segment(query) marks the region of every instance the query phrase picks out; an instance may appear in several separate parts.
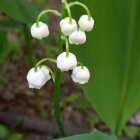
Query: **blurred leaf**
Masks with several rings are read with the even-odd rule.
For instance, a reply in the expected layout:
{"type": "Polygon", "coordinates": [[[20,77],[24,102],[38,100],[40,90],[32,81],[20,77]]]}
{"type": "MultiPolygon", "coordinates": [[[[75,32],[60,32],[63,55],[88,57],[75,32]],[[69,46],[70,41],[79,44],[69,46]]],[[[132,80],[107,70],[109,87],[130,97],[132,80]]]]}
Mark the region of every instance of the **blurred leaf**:
{"type": "Polygon", "coordinates": [[[8,137],[6,136],[8,136],[10,132],[7,128],[2,125],[0,125],[0,139],[4,139],[8,137]]]}
{"type": "Polygon", "coordinates": [[[100,132],[95,129],[93,129],[95,130],[88,134],[83,134],[69,137],[57,139],[60,140],[116,140],[118,139],[114,136],[109,136],[104,134],[100,132]]]}
{"type": "Polygon", "coordinates": [[[4,60],[7,56],[8,52],[7,49],[8,51],[8,43],[7,34],[7,30],[1,29],[0,32],[0,62],[4,60]]]}
{"type": "Polygon", "coordinates": [[[20,24],[16,21],[6,17],[5,17],[1,19],[0,20],[0,26],[6,28],[8,27],[13,28],[19,28],[19,26],[20,24]]]}
{"type": "Polygon", "coordinates": [[[20,21],[24,23],[34,23],[38,14],[39,14],[39,12],[34,5],[33,5],[27,0],[11,0],[13,1],[9,0],[0,0],[0,12],[6,13],[7,15],[20,21]]]}
{"type": "Polygon", "coordinates": [[[124,129],[125,134],[129,137],[132,138],[134,138],[139,134],[138,129],[136,126],[126,126],[124,129]]]}
{"type": "MultiPolygon", "coordinates": [[[[80,47],[72,47],[74,52],[77,56],[78,60],[84,63],[89,69],[91,73],[91,77],[89,83],[83,86],[84,92],[89,101],[99,114],[101,118],[105,121],[108,126],[114,133],[119,134],[122,128],[130,116],[140,105],[140,42],[140,15],[139,17],[140,9],[140,0],[119,0],[115,1],[109,0],[106,1],[102,0],[97,0],[91,1],[79,0],[83,2],[88,5],[95,20],[95,26],[92,32],[87,33],[87,40],[86,44],[80,47]]],[[[74,10],[73,15],[77,16],[78,19],[81,14],[80,10],[77,12],[78,8],[77,7],[72,9],[74,10]]]]}
{"type": "Polygon", "coordinates": [[[76,102],[77,99],[80,98],[80,94],[72,93],[71,95],[67,97],[64,101],[67,103],[71,103],[76,102]]]}
{"type": "Polygon", "coordinates": [[[22,135],[16,133],[12,133],[8,139],[9,140],[21,140],[22,139],[22,135]]]}
{"type": "Polygon", "coordinates": [[[100,121],[99,116],[98,116],[94,113],[89,113],[87,117],[87,121],[91,124],[94,124],[95,125],[99,123],[100,121]]]}
{"type": "Polygon", "coordinates": [[[78,109],[81,109],[87,111],[87,110],[89,106],[89,105],[88,101],[84,98],[85,99],[82,98],[78,100],[78,101],[74,103],[74,107],[78,109]]]}

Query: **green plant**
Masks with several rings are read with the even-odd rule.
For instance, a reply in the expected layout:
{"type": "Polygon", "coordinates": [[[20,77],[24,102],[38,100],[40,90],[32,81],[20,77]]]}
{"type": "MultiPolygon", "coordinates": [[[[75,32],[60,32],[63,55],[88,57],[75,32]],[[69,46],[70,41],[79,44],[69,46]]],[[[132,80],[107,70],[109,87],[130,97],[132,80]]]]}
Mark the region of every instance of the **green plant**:
{"type": "Polygon", "coordinates": [[[92,133],[78,135],[64,138],[57,139],[60,140],[116,140],[118,139],[114,136],[108,136],[100,132],[95,129],[91,132],[92,133]]]}
{"type": "MultiPolygon", "coordinates": [[[[11,140],[23,140],[24,139],[20,134],[16,133],[14,133],[7,128],[2,125],[0,125],[0,139],[11,140]]],[[[26,139],[25,138],[25,140],[26,140],[26,139]]]]}
{"type": "Polygon", "coordinates": [[[134,138],[139,135],[138,128],[137,127],[132,125],[133,126],[127,126],[123,129],[125,134],[129,137],[132,138],[134,138]]]}
{"type": "MultiPolygon", "coordinates": [[[[89,101],[96,110],[99,115],[102,119],[107,125],[116,135],[120,135],[121,131],[128,119],[132,114],[140,105],[140,85],[139,87],[140,79],[140,73],[139,75],[140,67],[140,46],[140,17],[138,16],[140,11],[140,0],[121,0],[115,1],[109,0],[105,1],[99,0],[95,0],[93,1],[86,1],[86,3],[90,9],[93,9],[94,16],[96,23],[96,25],[93,32],[89,33],[88,37],[88,41],[81,49],[80,54],[77,48],[73,47],[73,50],[76,54],[83,62],[87,64],[91,72],[91,78],[89,84],[81,86],[84,91],[85,95],[89,101]]],[[[77,10],[75,7],[73,14],[78,17],[83,12],[76,12],[77,10]]],[[[83,2],[85,0],[80,0],[83,2]]]]}
{"type": "MultiPolygon", "coordinates": [[[[9,28],[14,28],[19,29],[20,26],[20,31],[22,31],[23,32],[24,30],[24,37],[26,41],[25,40],[26,46],[26,48],[28,53],[27,57],[29,66],[30,66],[34,65],[35,61],[35,59],[32,48],[31,47],[30,36],[28,32],[29,32],[28,25],[32,23],[35,20],[36,16],[39,12],[34,5],[33,5],[27,0],[24,1],[20,0],[14,0],[11,2],[8,1],[10,0],[1,0],[0,3],[0,12],[1,12],[11,17],[10,19],[5,16],[2,17],[2,21],[1,19],[0,22],[2,26],[2,32],[0,32],[0,36],[3,36],[4,40],[3,40],[5,44],[2,44],[0,50],[2,55],[1,54],[0,60],[3,61],[14,48],[13,49],[9,49],[11,48],[11,43],[8,39],[9,28]],[[23,29],[23,31],[21,30],[23,29]],[[5,39],[4,37],[5,35],[5,39]],[[11,19],[12,18],[14,19],[11,19]],[[3,33],[4,32],[6,33],[3,33]]],[[[0,42],[2,43],[2,41],[0,42]]]]}
{"type": "MultiPolygon", "coordinates": [[[[94,16],[96,25],[93,32],[88,34],[88,41],[84,46],[80,48],[72,47],[71,48],[76,55],[78,59],[82,60],[88,67],[91,73],[91,78],[88,84],[80,87],[84,90],[85,95],[91,104],[96,110],[99,115],[102,119],[112,131],[112,132],[119,136],[125,124],[130,116],[140,105],[139,101],[140,91],[139,85],[140,81],[139,75],[140,67],[139,56],[140,50],[139,46],[140,42],[139,38],[140,34],[140,22],[139,18],[140,6],[140,0],[121,0],[115,1],[109,0],[105,1],[99,0],[95,0],[93,1],[86,1],[86,3],[90,9],[94,9],[90,12],[93,13],[94,11],[94,16]]],[[[27,0],[13,0],[12,3],[7,0],[0,0],[0,11],[5,13],[9,16],[23,23],[30,24],[34,22],[38,13],[35,7],[30,4],[27,0]]],[[[60,99],[59,98],[60,81],[61,73],[58,69],[56,73],[55,91],[56,99],[60,99]]],[[[77,13],[77,8],[73,8],[73,14],[79,18],[79,15],[83,12],[79,9],[77,13]]],[[[58,101],[55,105],[57,109],[56,114],[60,114],[59,103],[58,101]]],[[[62,50],[62,42],[60,37],[59,40],[59,54],[62,50]]],[[[4,30],[3,36],[0,36],[5,39],[6,32],[4,30]]],[[[64,10],[64,16],[67,14],[64,10]]],[[[2,54],[7,53],[5,50],[2,54]]],[[[84,0],[80,0],[81,2],[85,2],[84,0]]],[[[57,120],[60,122],[60,119],[57,120]]],[[[13,24],[9,25],[12,26],[13,24]]]]}
{"type": "MultiPolygon", "coordinates": [[[[48,25],[40,21],[41,18],[44,14],[51,13],[61,18],[60,24],[61,30],[59,34],[58,51],[59,55],[56,60],[51,58],[44,58],[37,63],[34,68],[33,68],[28,72],[27,77],[28,82],[30,88],[40,89],[48,80],[52,77],[52,78],[54,82],[54,114],[57,125],[59,129],[60,135],[61,137],[65,137],[66,135],[60,116],[60,84],[61,76],[63,71],[73,70],[72,75],[72,77],[71,75],[73,81],[78,83],[83,84],[87,83],[90,77],[90,74],[88,70],[81,62],[77,62],[76,56],[73,54],[69,52],[69,43],[79,45],[85,43],[86,39],[86,35],[84,31],[91,31],[94,25],[94,21],[87,6],[80,2],[75,2],[69,3],[68,4],[66,0],[62,0],[62,11],[61,13],[55,10],[49,9],[42,11],[38,16],[35,23],[32,25],[31,30],[32,37],[36,38],[37,39],[41,39],[46,37],[50,34],[49,33],[48,25]],[[77,23],[76,22],[72,17],[71,11],[70,8],[75,5],[77,5],[82,7],[86,10],[87,14],[87,15],[81,17],[79,21],[79,27],[77,27],[77,23]],[[57,69],[55,75],[53,72],[48,66],[44,65],[41,64],[47,61],[50,61],[56,63],[57,63],[57,69]],[[62,41],[64,41],[66,45],[66,52],[61,53],[62,51],[62,41]],[[65,16],[65,11],[67,11],[68,15],[68,17],[65,16]],[[67,36],[69,36],[69,41],[67,37],[67,36]],[[79,66],[77,68],[77,65],[81,65],[79,66]]],[[[85,138],[87,137],[91,138],[96,139],[96,135],[97,131],[93,131],[93,133],[87,134],[86,133],[85,138]]],[[[99,137],[107,138],[109,137],[99,133],[98,132],[99,137]]],[[[113,139],[113,136],[109,138],[113,139]]],[[[81,137],[84,138],[84,136],[81,137]]],[[[80,136],[75,136],[78,137],[80,136]]]]}

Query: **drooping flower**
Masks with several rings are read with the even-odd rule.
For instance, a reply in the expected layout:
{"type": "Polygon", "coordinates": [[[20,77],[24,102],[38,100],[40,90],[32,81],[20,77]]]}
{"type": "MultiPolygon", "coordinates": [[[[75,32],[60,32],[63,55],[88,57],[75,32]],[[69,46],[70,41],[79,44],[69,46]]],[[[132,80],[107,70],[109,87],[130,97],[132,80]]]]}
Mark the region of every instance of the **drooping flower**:
{"type": "Polygon", "coordinates": [[[87,31],[88,32],[92,30],[94,26],[94,21],[92,17],[91,17],[89,21],[88,15],[82,15],[79,20],[78,24],[79,24],[81,32],[82,31],[87,31]]]}
{"type": "Polygon", "coordinates": [[[72,75],[71,76],[73,81],[78,83],[83,84],[87,83],[90,77],[90,73],[87,67],[84,66],[83,68],[80,66],[78,66],[74,68],[72,72],[72,75]]]}
{"type": "Polygon", "coordinates": [[[38,28],[35,22],[34,24],[33,24],[31,28],[31,34],[33,38],[40,39],[47,37],[49,34],[49,32],[48,25],[42,22],[39,22],[38,28]]]}
{"type": "Polygon", "coordinates": [[[35,71],[35,68],[33,68],[28,72],[27,76],[27,80],[29,84],[29,88],[32,88],[39,89],[43,86],[44,86],[47,81],[51,79],[51,77],[49,73],[49,70],[45,67],[40,67],[42,68],[37,68],[37,71],[35,71]]]}
{"type": "Polygon", "coordinates": [[[67,17],[65,18],[60,21],[60,25],[61,31],[65,36],[68,36],[77,29],[77,24],[75,20],[73,19],[72,18],[72,23],[70,23],[69,17],[67,17]]]}
{"type": "Polygon", "coordinates": [[[77,60],[75,55],[71,53],[69,53],[69,56],[66,56],[66,52],[64,52],[60,54],[57,58],[57,66],[63,73],[63,71],[67,71],[71,70],[77,66],[77,60]]]}
{"type": "Polygon", "coordinates": [[[69,39],[70,44],[81,45],[79,44],[84,44],[86,41],[86,36],[85,32],[78,30],[74,31],[74,32],[70,34],[69,39]]]}

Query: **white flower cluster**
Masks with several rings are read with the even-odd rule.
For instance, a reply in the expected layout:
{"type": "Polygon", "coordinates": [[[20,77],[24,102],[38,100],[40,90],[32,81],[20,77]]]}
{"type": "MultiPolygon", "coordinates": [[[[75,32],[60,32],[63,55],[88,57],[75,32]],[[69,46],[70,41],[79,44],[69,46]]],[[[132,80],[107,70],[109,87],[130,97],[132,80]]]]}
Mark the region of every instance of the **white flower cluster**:
{"type": "MultiPolygon", "coordinates": [[[[60,25],[61,31],[64,36],[66,43],[66,48],[67,48],[68,42],[71,44],[80,45],[85,43],[86,41],[86,33],[84,32],[88,32],[92,30],[94,26],[94,22],[93,18],[89,15],[82,15],[79,20],[78,23],[73,19],[70,16],[65,18],[60,21],[60,25]],[[68,36],[68,40],[67,38],[68,36]]],[[[77,62],[77,60],[76,56],[72,53],[69,52],[69,49],[67,49],[66,50],[66,52],[64,52],[58,55],[56,62],[57,66],[61,71],[62,72],[72,70],[72,74],[71,76],[73,81],[82,84],[84,84],[88,82],[90,77],[90,73],[87,67],[83,66],[81,63],[77,62]],[[79,64],[82,66],[77,66],[79,64]]],[[[29,85],[30,88],[34,88],[39,89],[49,80],[51,79],[51,77],[50,72],[52,75],[52,71],[46,67],[41,67],[37,65],[37,67],[31,69],[28,73],[27,78],[29,85]]],[[[41,39],[47,37],[49,34],[49,30],[47,24],[44,23],[38,20],[37,21],[37,22],[32,25],[31,30],[31,36],[37,39],[41,39]]],[[[60,15],[58,12],[55,14],[60,15]]],[[[54,10],[50,10],[48,11],[52,11],[54,10]]],[[[53,78],[55,81],[54,77],[53,78]]]]}
{"type": "Polygon", "coordinates": [[[66,17],[66,18],[61,20],[60,23],[61,31],[65,36],[69,36],[69,43],[71,44],[80,45],[85,43],[86,41],[86,36],[85,31],[89,32],[90,31],[93,29],[94,25],[94,21],[92,17],[89,19],[88,20],[88,15],[82,15],[79,20],[78,25],[77,24],[75,20],[73,19],[72,18],[72,23],[70,23],[69,18],[70,17],[66,17]],[[79,28],[78,26],[79,24],[79,28]]]}
{"type": "Polygon", "coordinates": [[[87,83],[90,77],[90,74],[88,69],[86,68],[88,67],[82,66],[77,66],[77,60],[75,55],[71,53],[70,52],[68,57],[66,56],[66,52],[64,52],[58,56],[57,59],[57,66],[62,72],[66,71],[73,70],[72,73],[72,75],[71,76],[73,81],[78,83],[83,84],[87,83]]]}
{"type": "MultiPolygon", "coordinates": [[[[85,31],[89,32],[90,31],[93,29],[94,25],[94,21],[92,17],[89,20],[88,15],[82,15],[79,20],[77,25],[76,21],[73,18],[71,24],[69,18],[70,17],[67,17],[61,20],[60,23],[61,32],[66,36],[69,36],[69,43],[72,44],[78,45],[83,44],[86,42],[86,36],[85,31]],[[79,28],[78,26],[79,24],[79,28]]],[[[50,34],[49,33],[48,25],[42,22],[39,22],[38,26],[34,23],[31,28],[31,33],[32,37],[36,38],[37,39],[41,39],[46,37],[50,34]]]]}

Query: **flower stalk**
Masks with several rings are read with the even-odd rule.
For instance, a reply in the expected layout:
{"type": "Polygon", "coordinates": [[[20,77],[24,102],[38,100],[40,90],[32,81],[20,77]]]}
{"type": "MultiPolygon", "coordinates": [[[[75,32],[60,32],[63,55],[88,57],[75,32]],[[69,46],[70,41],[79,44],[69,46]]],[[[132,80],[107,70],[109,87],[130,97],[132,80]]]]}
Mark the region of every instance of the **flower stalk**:
{"type": "Polygon", "coordinates": [[[63,36],[61,36],[61,39],[65,41],[66,45],[66,57],[69,57],[69,45],[67,37],[63,36]]]}
{"type": "MultiPolygon", "coordinates": [[[[49,81],[52,76],[54,83],[54,103],[53,107],[54,111],[54,115],[60,134],[61,137],[65,137],[66,135],[61,119],[61,114],[60,116],[61,111],[60,104],[61,89],[60,89],[62,72],[72,70],[72,74],[71,76],[73,81],[79,83],[79,84],[83,84],[87,83],[90,77],[90,73],[87,67],[83,66],[82,62],[77,62],[77,58],[76,57],[73,53],[69,52],[69,43],[71,44],[80,45],[85,43],[86,41],[86,36],[85,31],[89,32],[90,31],[91,31],[94,25],[94,21],[90,14],[90,12],[87,6],[77,1],[75,2],[67,3],[67,0],[62,0],[62,8],[61,13],[56,10],[49,9],[47,10],[42,11],[38,16],[36,20],[36,23],[33,24],[31,28],[31,36],[37,39],[42,39],[49,36],[49,29],[47,24],[40,21],[41,17],[45,14],[48,13],[52,13],[61,18],[60,25],[58,48],[58,54],[57,59],[47,58],[45,58],[41,60],[28,72],[27,77],[28,82],[30,88],[40,89],[41,88],[45,85],[47,81],[49,81]],[[88,15],[82,15],[79,20],[78,25],[77,24],[77,23],[72,17],[70,6],[71,7],[75,5],[78,5],[83,7],[86,11],[88,15]],[[52,70],[48,66],[41,64],[45,62],[48,61],[56,63],[57,67],[56,73],[54,74],[52,70]],[[62,52],[62,41],[65,41],[66,51],[67,52],[62,52]],[[69,17],[67,18],[65,15],[66,11],[69,17]],[[79,65],[81,66],[76,66],[79,65]]],[[[30,54],[30,49],[29,52],[30,54]]]]}
{"type": "Polygon", "coordinates": [[[84,66],[81,62],[77,62],[77,64],[81,66],[82,70],[84,67],[84,66]]]}
{"type": "Polygon", "coordinates": [[[56,10],[49,9],[42,11],[38,16],[36,22],[36,26],[38,27],[39,26],[39,22],[41,18],[44,14],[51,13],[52,13],[57,16],[60,17],[61,17],[61,13],[56,10]]]}
{"type": "MultiPolygon", "coordinates": [[[[60,135],[61,137],[65,137],[66,135],[61,119],[60,114],[60,92],[61,76],[61,71],[58,69],[57,68],[55,75],[54,91],[54,114],[58,129],[59,129],[60,135]]],[[[58,46],[59,44],[58,50],[60,54],[62,50],[62,42],[61,38],[62,34],[60,30],[59,35],[59,39],[58,46]]],[[[64,17],[65,13],[65,6],[62,2],[62,18],[64,17]]]]}
{"type": "Polygon", "coordinates": [[[62,0],[62,4],[64,4],[66,8],[69,18],[69,22],[72,23],[72,16],[70,8],[67,2],[67,0],[62,0]]]}
{"type": "Polygon", "coordinates": [[[89,10],[87,6],[84,4],[78,1],[74,1],[76,2],[72,2],[68,4],[70,8],[73,6],[78,5],[84,8],[86,11],[88,15],[88,20],[92,19],[91,18],[91,15],[89,10]]]}

